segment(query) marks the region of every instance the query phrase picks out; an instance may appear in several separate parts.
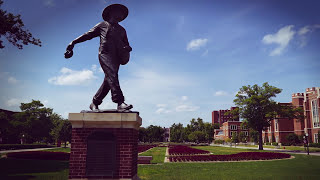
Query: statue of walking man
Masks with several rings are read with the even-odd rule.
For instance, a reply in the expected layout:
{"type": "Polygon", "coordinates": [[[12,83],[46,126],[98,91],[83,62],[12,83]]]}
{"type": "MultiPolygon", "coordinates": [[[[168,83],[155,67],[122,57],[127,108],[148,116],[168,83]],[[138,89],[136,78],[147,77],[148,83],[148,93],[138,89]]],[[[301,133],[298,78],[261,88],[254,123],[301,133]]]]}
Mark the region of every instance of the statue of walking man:
{"type": "Polygon", "coordinates": [[[68,46],[65,54],[65,58],[70,58],[73,54],[73,49],[74,45],[96,37],[100,37],[99,62],[105,74],[104,80],[101,86],[96,93],[93,98],[92,102],[89,107],[93,111],[99,111],[98,107],[102,102],[106,95],[111,91],[111,96],[113,102],[118,104],[117,109],[119,111],[125,111],[130,110],[133,106],[124,102],[125,100],[119,83],[118,74],[119,69],[120,65],[126,64],[129,60],[131,48],[128,41],[126,32],[124,28],[120,25],[118,23],[125,19],[128,15],[128,9],[126,6],[119,4],[112,4],[105,8],[102,14],[104,21],[99,23],[87,32],[82,35],[71,42],[68,46]]]}

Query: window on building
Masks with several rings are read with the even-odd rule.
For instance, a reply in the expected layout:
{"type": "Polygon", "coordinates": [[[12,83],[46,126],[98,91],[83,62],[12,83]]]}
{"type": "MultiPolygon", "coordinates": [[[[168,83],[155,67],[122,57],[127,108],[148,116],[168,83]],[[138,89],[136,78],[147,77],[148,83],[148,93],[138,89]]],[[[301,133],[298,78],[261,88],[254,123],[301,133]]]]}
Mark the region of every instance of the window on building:
{"type": "Polygon", "coordinates": [[[279,143],[279,136],[276,136],[276,142],[279,143]]]}
{"type": "Polygon", "coordinates": [[[278,131],[278,120],[275,120],[275,131],[278,131]]]}
{"type": "Polygon", "coordinates": [[[233,130],[237,130],[237,125],[230,125],[230,129],[233,130]]]}
{"type": "Polygon", "coordinates": [[[237,132],[235,131],[230,131],[230,136],[233,136],[234,132],[236,136],[237,134],[237,132]]]}
{"type": "Polygon", "coordinates": [[[320,127],[319,118],[318,104],[317,100],[312,100],[314,101],[311,101],[312,114],[313,124],[314,127],[320,127]]]}
{"type": "Polygon", "coordinates": [[[246,137],[247,136],[249,135],[248,131],[244,131],[246,137]]]}
{"type": "Polygon", "coordinates": [[[314,143],[319,143],[319,139],[318,134],[319,133],[314,134],[314,143]]]}

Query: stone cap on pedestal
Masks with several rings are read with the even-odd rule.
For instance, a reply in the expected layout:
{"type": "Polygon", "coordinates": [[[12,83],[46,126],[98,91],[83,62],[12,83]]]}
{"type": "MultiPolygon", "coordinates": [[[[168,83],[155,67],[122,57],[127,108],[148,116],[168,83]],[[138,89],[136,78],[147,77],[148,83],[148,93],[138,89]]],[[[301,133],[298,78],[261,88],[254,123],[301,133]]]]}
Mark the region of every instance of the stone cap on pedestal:
{"type": "Polygon", "coordinates": [[[69,113],[69,120],[72,125],[72,128],[133,128],[138,130],[142,123],[142,119],[139,115],[138,113],[125,113],[118,112],[114,113],[69,113]]]}

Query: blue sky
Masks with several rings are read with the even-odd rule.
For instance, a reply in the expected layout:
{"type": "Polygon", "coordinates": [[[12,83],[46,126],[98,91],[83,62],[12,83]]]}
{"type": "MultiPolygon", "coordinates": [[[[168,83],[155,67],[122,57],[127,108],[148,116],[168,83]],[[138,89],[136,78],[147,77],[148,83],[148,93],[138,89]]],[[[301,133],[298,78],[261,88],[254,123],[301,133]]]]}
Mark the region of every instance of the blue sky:
{"type": "MultiPolygon", "coordinates": [[[[320,86],[320,13],[317,9],[320,5],[319,1],[262,1],[240,1],[232,0],[224,1],[152,0],[118,1],[96,0],[5,0],[2,8],[15,14],[21,14],[26,27],[36,38],[40,38],[43,46],[39,47],[31,45],[25,46],[22,51],[11,45],[3,38],[6,47],[0,50],[0,81],[1,85],[0,108],[18,111],[20,102],[29,102],[33,99],[41,100],[45,105],[66,118],[70,112],[78,112],[88,108],[92,98],[101,84],[104,76],[98,62],[98,38],[76,45],[72,59],[64,59],[63,54],[67,45],[73,40],[101,21],[101,14],[105,6],[114,3],[121,3],[129,7],[129,17],[120,23],[127,31],[129,42],[133,49],[129,64],[120,67],[119,78],[127,103],[131,103],[143,119],[143,126],[158,125],[167,127],[179,122],[185,125],[193,118],[201,117],[207,122],[211,122],[211,111],[230,108],[233,104],[234,96],[241,86],[268,83],[284,90],[275,100],[281,102],[291,102],[291,93],[304,92],[306,88],[320,86]]],[[[100,108],[117,108],[108,94],[100,108]]]]}

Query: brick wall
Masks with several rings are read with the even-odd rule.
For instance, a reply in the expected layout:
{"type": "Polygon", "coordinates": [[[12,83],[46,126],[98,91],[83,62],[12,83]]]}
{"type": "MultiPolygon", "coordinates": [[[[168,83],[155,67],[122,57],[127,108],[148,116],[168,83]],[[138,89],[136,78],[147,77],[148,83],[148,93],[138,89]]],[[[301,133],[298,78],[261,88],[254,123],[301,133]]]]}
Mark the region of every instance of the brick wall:
{"type": "Polygon", "coordinates": [[[69,165],[69,179],[90,178],[100,179],[107,178],[133,178],[137,174],[138,140],[138,130],[131,128],[72,128],[72,134],[71,151],[69,165]],[[87,145],[87,139],[89,135],[96,131],[102,131],[113,134],[116,139],[116,166],[115,171],[113,177],[105,176],[86,176],[86,167],[87,145]]]}

